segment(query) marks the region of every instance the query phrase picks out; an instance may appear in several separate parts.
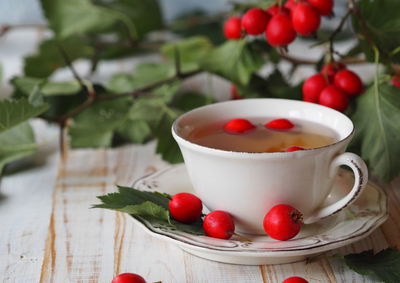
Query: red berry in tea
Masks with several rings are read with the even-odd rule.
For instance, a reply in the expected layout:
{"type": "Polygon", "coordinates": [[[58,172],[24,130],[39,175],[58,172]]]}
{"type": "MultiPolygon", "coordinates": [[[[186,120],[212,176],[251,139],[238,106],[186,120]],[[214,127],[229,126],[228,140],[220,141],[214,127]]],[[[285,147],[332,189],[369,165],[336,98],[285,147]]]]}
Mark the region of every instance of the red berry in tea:
{"type": "Polygon", "coordinates": [[[343,111],[347,109],[348,105],[349,104],[347,95],[342,91],[335,87],[336,86],[328,85],[321,93],[319,99],[319,104],[332,108],[339,111],[343,111]]]}
{"type": "Polygon", "coordinates": [[[242,35],[241,31],[242,27],[241,18],[236,16],[231,16],[224,24],[223,31],[226,38],[229,39],[235,40],[236,39],[240,39],[242,35]]]}
{"type": "Polygon", "coordinates": [[[287,147],[289,148],[285,149],[285,152],[290,152],[304,150],[304,148],[297,146],[290,146],[292,147],[287,147]]]}
{"type": "Polygon", "coordinates": [[[288,240],[296,236],[300,231],[302,224],[302,215],[300,211],[289,205],[283,204],[278,204],[270,209],[270,210],[265,216],[263,222],[263,226],[265,231],[270,237],[274,239],[283,241],[288,240]]]}
{"type": "Polygon", "coordinates": [[[303,100],[309,102],[317,103],[319,99],[320,94],[324,88],[328,86],[328,83],[325,77],[321,74],[315,74],[307,79],[304,83],[302,87],[303,100]]]}
{"type": "Polygon", "coordinates": [[[340,70],[334,77],[334,85],[339,89],[351,96],[355,96],[361,94],[361,93],[363,89],[363,85],[361,80],[359,76],[355,73],[349,70],[340,70]]]}
{"type": "Polygon", "coordinates": [[[178,193],[173,196],[169,202],[169,210],[173,218],[181,222],[186,223],[192,223],[196,221],[201,217],[202,209],[202,201],[196,196],[192,194],[188,193],[178,193]]]}
{"type": "Polygon", "coordinates": [[[245,119],[237,118],[239,119],[234,119],[225,124],[223,128],[227,133],[236,134],[240,134],[251,131],[252,130],[256,128],[249,120],[245,119]]]}
{"type": "Polygon", "coordinates": [[[295,276],[288,278],[281,282],[284,283],[309,283],[308,281],[301,277],[295,276]]]}
{"type": "Polygon", "coordinates": [[[308,0],[309,3],[317,9],[319,13],[323,16],[327,16],[331,14],[332,14],[333,10],[334,2],[333,0],[308,0]]]}
{"type": "Polygon", "coordinates": [[[207,235],[214,238],[227,239],[231,238],[235,230],[234,220],[230,214],[224,211],[217,210],[209,213],[205,217],[203,223],[203,228],[206,234],[207,235]]]}
{"type": "Polygon", "coordinates": [[[144,278],[137,274],[131,273],[124,273],[117,275],[112,281],[111,283],[146,283],[146,281],[144,279],[144,278]]]}
{"type": "Polygon", "coordinates": [[[274,16],[278,14],[285,14],[290,15],[290,10],[288,8],[281,6],[277,4],[270,6],[267,10],[268,13],[272,16],[274,16]]]}
{"type": "Polygon", "coordinates": [[[242,26],[247,33],[251,35],[258,35],[263,33],[264,32],[271,17],[267,12],[259,8],[254,8],[247,11],[242,18],[242,26]]]}
{"type": "Polygon", "coordinates": [[[296,5],[292,12],[292,22],[294,30],[298,33],[305,36],[310,35],[316,32],[320,25],[321,17],[317,10],[306,2],[301,2],[296,5]]]}
{"type": "Polygon", "coordinates": [[[295,126],[292,122],[287,119],[283,119],[276,119],[272,120],[265,124],[265,128],[266,127],[270,129],[281,130],[289,130],[295,127],[295,126]]]}
{"type": "Polygon", "coordinates": [[[346,67],[343,63],[337,62],[330,62],[332,63],[325,64],[321,70],[320,73],[330,81],[328,82],[333,82],[334,77],[336,74],[338,72],[346,68],[346,67]]]}
{"type": "Polygon", "coordinates": [[[289,44],[294,41],[296,37],[296,33],[293,27],[290,16],[287,14],[281,13],[272,17],[267,27],[266,32],[266,39],[270,45],[275,46],[285,46],[289,44]]]}

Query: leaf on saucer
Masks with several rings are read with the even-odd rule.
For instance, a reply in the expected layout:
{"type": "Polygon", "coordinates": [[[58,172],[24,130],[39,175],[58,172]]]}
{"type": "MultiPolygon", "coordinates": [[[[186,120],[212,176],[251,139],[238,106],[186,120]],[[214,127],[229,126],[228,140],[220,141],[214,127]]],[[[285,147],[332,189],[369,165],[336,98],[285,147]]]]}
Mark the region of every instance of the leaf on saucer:
{"type": "Polygon", "coordinates": [[[132,215],[136,215],[144,217],[151,217],[169,222],[170,222],[170,216],[169,212],[165,208],[150,201],[146,201],[142,203],[137,205],[129,205],[119,209],[114,209],[116,210],[127,213],[132,215]]]}
{"type": "Polygon", "coordinates": [[[351,269],[360,274],[365,275],[375,275],[381,280],[386,283],[395,283],[399,282],[400,276],[400,252],[391,248],[383,250],[376,254],[371,250],[366,251],[356,254],[351,254],[347,255],[343,258],[345,262],[351,269]]]}

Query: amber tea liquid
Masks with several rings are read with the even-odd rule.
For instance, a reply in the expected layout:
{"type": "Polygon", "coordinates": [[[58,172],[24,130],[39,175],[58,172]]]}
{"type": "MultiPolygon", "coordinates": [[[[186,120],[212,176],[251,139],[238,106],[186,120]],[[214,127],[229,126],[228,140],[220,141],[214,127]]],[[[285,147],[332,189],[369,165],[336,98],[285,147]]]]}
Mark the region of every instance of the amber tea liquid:
{"type": "Polygon", "coordinates": [[[220,121],[208,124],[195,128],[188,133],[186,139],[194,143],[204,146],[212,148],[230,151],[255,153],[264,152],[282,152],[289,147],[294,146],[298,146],[306,149],[322,147],[333,143],[338,140],[337,135],[333,130],[325,126],[319,124],[301,120],[289,119],[296,126],[289,130],[274,130],[266,128],[264,125],[275,118],[245,118],[256,126],[256,129],[240,134],[233,134],[225,132],[223,126],[229,121],[220,121]]]}

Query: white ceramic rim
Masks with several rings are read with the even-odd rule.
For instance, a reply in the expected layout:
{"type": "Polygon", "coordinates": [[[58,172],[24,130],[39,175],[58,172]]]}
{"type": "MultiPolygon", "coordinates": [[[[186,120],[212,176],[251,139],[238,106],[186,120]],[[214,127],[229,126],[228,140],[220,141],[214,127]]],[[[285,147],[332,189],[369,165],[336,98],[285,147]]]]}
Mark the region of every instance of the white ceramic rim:
{"type": "Polygon", "coordinates": [[[258,98],[253,99],[244,99],[249,102],[254,101],[267,100],[272,102],[295,103],[301,105],[307,104],[307,107],[316,108],[320,108],[332,114],[337,115],[349,122],[352,128],[346,136],[334,143],[321,147],[289,152],[256,152],[258,153],[230,151],[212,148],[193,143],[180,136],[177,132],[178,125],[183,118],[197,112],[202,111],[206,108],[224,104],[236,103],[240,103],[241,100],[234,100],[219,102],[194,109],[183,114],[175,120],[171,128],[172,134],[178,144],[179,144],[196,151],[217,156],[235,158],[249,158],[253,159],[280,158],[284,156],[302,155],[313,154],[318,151],[322,151],[330,147],[346,144],[353,136],[355,130],[353,122],[344,114],[328,107],[308,102],[286,99],[258,98]]]}

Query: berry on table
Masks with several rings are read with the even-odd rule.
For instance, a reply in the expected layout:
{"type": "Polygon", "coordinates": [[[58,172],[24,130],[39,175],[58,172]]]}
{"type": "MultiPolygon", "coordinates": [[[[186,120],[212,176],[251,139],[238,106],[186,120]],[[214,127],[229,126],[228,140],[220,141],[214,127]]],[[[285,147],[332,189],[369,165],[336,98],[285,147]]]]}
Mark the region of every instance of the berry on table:
{"type": "Polygon", "coordinates": [[[285,46],[289,44],[294,41],[296,37],[296,33],[293,27],[290,16],[288,14],[280,13],[271,18],[266,30],[266,38],[268,42],[271,46],[285,46]]]}
{"type": "Polygon", "coordinates": [[[304,150],[304,148],[297,146],[291,146],[287,148],[286,147],[285,152],[290,152],[304,150]]]}
{"type": "Polygon", "coordinates": [[[399,88],[400,88],[400,74],[394,74],[391,79],[391,84],[396,87],[399,88]]]}
{"type": "Polygon", "coordinates": [[[326,64],[325,64],[321,70],[320,73],[324,76],[330,81],[328,82],[333,82],[334,77],[336,73],[344,69],[346,69],[346,67],[343,63],[337,62],[331,62],[326,64]]]}
{"type": "Polygon", "coordinates": [[[231,99],[234,100],[241,99],[243,98],[239,93],[237,89],[237,86],[235,84],[231,84],[230,92],[231,94],[231,99]]]}
{"type": "Polygon", "coordinates": [[[298,33],[305,36],[310,35],[316,32],[319,27],[321,21],[321,17],[317,9],[312,6],[306,2],[302,2],[297,4],[295,8],[292,11],[292,22],[294,30],[298,33]]]}
{"type": "Polygon", "coordinates": [[[241,134],[252,130],[256,128],[251,122],[246,119],[245,119],[237,118],[239,119],[235,119],[231,120],[224,125],[224,127],[223,127],[226,132],[232,134],[241,134]]]}
{"type": "Polygon", "coordinates": [[[340,70],[334,77],[334,85],[339,89],[351,96],[355,96],[361,94],[361,93],[363,89],[363,85],[361,80],[359,76],[355,73],[349,70],[340,70]]]}
{"type": "Polygon", "coordinates": [[[301,228],[302,224],[302,215],[300,211],[289,205],[283,204],[278,204],[271,208],[269,212],[265,216],[263,222],[263,226],[265,231],[270,237],[274,239],[283,241],[288,240],[296,236],[299,232],[301,228]]]}
{"type": "Polygon", "coordinates": [[[231,215],[224,211],[219,210],[208,213],[205,217],[203,223],[203,228],[206,234],[211,237],[223,239],[227,239],[231,238],[235,231],[235,227],[233,219],[231,215]]]}
{"type": "Polygon", "coordinates": [[[246,12],[242,18],[242,26],[247,33],[251,35],[257,35],[262,34],[265,30],[271,17],[272,16],[265,11],[259,8],[252,8],[246,12]]]}
{"type": "Polygon", "coordinates": [[[111,283],[146,283],[146,281],[144,279],[144,278],[137,274],[131,273],[124,273],[117,275],[112,281],[111,283]]]}
{"type": "Polygon", "coordinates": [[[173,196],[169,202],[169,210],[173,218],[181,222],[186,223],[192,223],[196,221],[201,217],[202,209],[202,201],[196,196],[192,194],[188,193],[178,193],[173,196]]]}
{"type": "Polygon", "coordinates": [[[295,127],[295,125],[290,121],[288,119],[280,118],[281,119],[276,119],[272,120],[265,124],[265,127],[276,130],[289,130],[295,127]]]}
{"type": "Polygon", "coordinates": [[[315,74],[307,79],[304,83],[302,87],[303,100],[309,102],[317,103],[319,99],[320,94],[324,88],[328,86],[328,83],[326,78],[321,74],[315,74]]]}
{"type": "Polygon", "coordinates": [[[236,39],[240,39],[242,35],[241,30],[242,29],[241,18],[236,16],[233,16],[231,17],[225,21],[223,28],[223,30],[224,34],[227,39],[231,39],[235,40],[236,39]]]}
{"type": "Polygon", "coordinates": [[[349,104],[347,95],[336,87],[331,85],[329,85],[321,92],[318,103],[325,106],[332,108],[339,111],[343,111],[347,109],[348,105],[349,104]]]}
{"type": "Polygon", "coordinates": [[[284,283],[309,283],[308,281],[301,277],[295,276],[288,278],[281,282],[284,283]]]}
{"type": "Polygon", "coordinates": [[[317,9],[322,16],[326,16],[331,15],[333,11],[334,1],[332,0],[308,0],[309,3],[317,9]]]}

